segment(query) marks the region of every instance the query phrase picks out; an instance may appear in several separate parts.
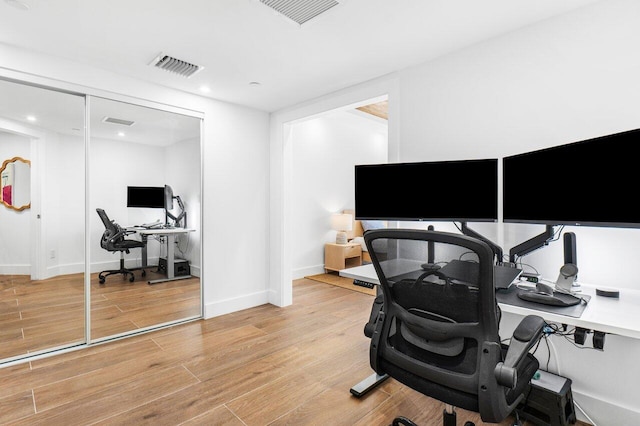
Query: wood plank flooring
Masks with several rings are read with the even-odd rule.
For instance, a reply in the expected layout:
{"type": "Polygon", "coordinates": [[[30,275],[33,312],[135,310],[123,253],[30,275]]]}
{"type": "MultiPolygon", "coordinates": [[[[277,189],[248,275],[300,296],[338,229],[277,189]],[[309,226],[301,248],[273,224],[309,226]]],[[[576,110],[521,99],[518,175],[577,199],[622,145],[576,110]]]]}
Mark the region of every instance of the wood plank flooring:
{"type": "MultiPolygon", "coordinates": [[[[0,359],[65,345],[84,342],[85,329],[85,306],[83,274],[73,274],[32,282],[28,276],[12,275],[0,275],[0,359]]],[[[93,274],[91,280],[92,306],[92,338],[97,339],[145,327],[200,315],[200,294],[199,277],[150,285],[146,281],[163,277],[151,269],[143,279],[138,270],[135,282],[130,282],[118,275],[108,277],[104,285],[99,284],[97,274],[93,274]]]]}
{"type": "MultiPolygon", "coordinates": [[[[293,305],[282,308],[266,305],[206,320],[202,320],[45,359],[0,369],[0,424],[5,425],[262,425],[388,425],[395,416],[403,415],[424,426],[441,424],[443,404],[420,394],[390,379],[360,400],[349,394],[350,387],[372,373],[368,363],[369,340],[362,334],[373,300],[372,296],[310,280],[303,279],[294,281],[293,305]]],[[[475,413],[458,410],[459,424],[469,419],[483,425],[475,413]]]]}

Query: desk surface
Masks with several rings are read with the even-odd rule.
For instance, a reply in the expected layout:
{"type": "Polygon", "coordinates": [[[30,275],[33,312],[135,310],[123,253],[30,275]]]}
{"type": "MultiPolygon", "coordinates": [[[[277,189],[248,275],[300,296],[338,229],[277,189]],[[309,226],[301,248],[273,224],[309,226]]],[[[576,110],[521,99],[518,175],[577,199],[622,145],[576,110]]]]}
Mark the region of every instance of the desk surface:
{"type": "Polygon", "coordinates": [[[152,228],[136,227],[132,227],[127,229],[135,230],[137,233],[149,235],[158,234],[164,235],[181,233],[194,232],[196,229],[188,228],[152,228]]]}
{"type": "MultiPolygon", "coordinates": [[[[579,318],[571,317],[554,313],[545,312],[535,309],[499,303],[501,311],[525,316],[533,314],[543,317],[546,321],[565,324],[578,327],[640,339],[640,290],[620,289],[620,299],[603,297],[595,294],[595,286],[581,283],[581,293],[592,296],[587,307],[579,318]]],[[[379,285],[380,284],[372,264],[368,264],[339,271],[340,276],[356,279],[379,285]]],[[[400,272],[410,272],[413,262],[405,261],[393,266],[400,272]]]]}

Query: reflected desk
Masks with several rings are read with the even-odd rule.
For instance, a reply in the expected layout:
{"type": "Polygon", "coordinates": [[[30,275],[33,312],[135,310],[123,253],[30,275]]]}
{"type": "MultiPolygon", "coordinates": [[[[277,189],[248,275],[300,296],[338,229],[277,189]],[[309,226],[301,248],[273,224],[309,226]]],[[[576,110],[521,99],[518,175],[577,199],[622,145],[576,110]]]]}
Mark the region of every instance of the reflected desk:
{"type": "Polygon", "coordinates": [[[177,235],[184,234],[195,231],[195,229],[185,228],[156,228],[150,229],[139,227],[135,227],[134,230],[140,235],[142,240],[145,244],[142,250],[142,267],[145,268],[148,266],[147,249],[147,243],[148,237],[153,235],[165,237],[167,250],[166,263],[167,278],[162,279],[151,280],[147,283],[153,284],[170,281],[190,278],[190,275],[175,276],[175,239],[177,235]]]}

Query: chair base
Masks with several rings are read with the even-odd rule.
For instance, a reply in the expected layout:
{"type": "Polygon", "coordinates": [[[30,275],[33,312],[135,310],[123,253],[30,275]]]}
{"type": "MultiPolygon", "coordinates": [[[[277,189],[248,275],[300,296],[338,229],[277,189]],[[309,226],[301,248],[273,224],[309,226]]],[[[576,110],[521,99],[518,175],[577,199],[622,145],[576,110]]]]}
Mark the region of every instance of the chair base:
{"type": "MultiPolygon", "coordinates": [[[[98,276],[100,284],[104,284],[106,280],[106,277],[112,275],[121,274],[124,278],[128,277],[129,282],[135,282],[135,277],[134,273],[132,269],[128,269],[124,267],[124,257],[121,256],[120,261],[120,268],[115,270],[108,270],[100,272],[98,276]]],[[[146,276],[146,270],[143,268],[141,268],[142,272],[141,274],[143,277],[146,276]]]]}

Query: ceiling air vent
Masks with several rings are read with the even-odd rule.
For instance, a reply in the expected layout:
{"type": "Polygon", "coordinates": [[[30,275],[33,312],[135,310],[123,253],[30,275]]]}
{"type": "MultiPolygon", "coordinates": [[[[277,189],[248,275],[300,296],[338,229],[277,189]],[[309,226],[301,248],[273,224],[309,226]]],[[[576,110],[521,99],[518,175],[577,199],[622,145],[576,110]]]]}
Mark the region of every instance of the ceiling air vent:
{"type": "Polygon", "coordinates": [[[260,0],[260,2],[293,21],[299,25],[301,25],[345,1],[329,0],[260,0]]]}
{"type": "Polygon", "coordinates": [[[193,64],[161,53],[149,64],[153,66],[179,75],[185,77],[190,77],[204,68],[204,67],[193,64]]]}
{"type": "Polygon", "coordinates": [[[116,124],[127,126],[132,126],[135,122],[133,121],[122,119],[105,116],[102,120],[102,122],[116,124]]]}

